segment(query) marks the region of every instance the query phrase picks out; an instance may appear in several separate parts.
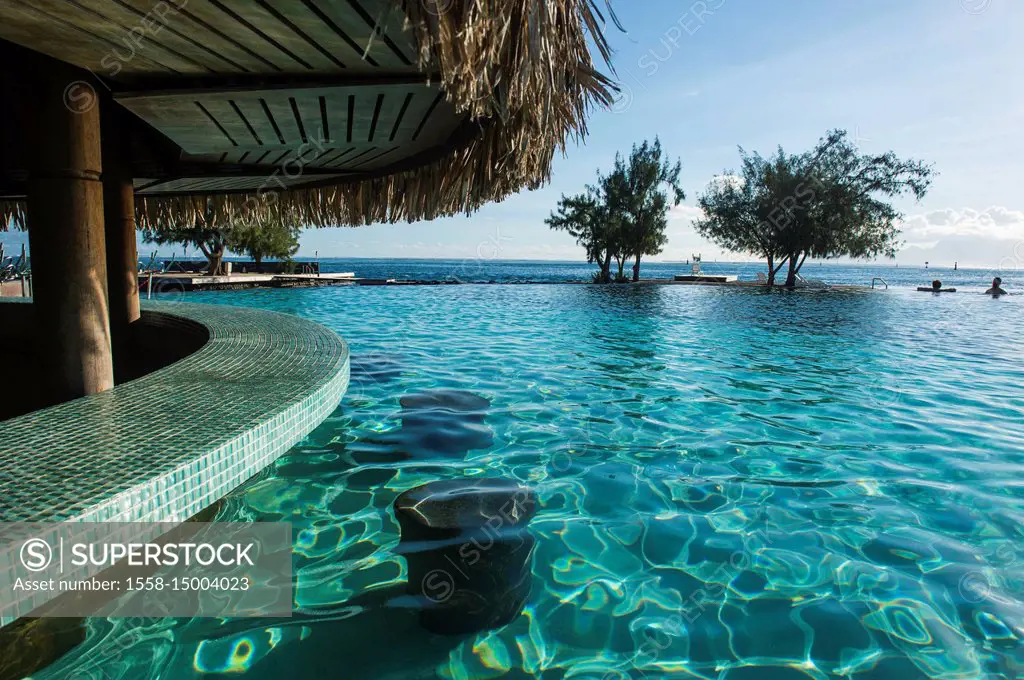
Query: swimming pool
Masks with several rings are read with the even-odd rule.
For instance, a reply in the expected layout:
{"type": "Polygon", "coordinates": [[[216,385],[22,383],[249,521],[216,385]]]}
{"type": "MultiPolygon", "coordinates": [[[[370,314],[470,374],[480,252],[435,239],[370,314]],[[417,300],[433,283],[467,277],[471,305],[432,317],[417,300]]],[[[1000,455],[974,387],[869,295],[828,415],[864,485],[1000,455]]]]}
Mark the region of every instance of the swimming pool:
{"type": "Polygon", "coordinates": [[[256,306],[305,316],[335,329],[351,343],[353,383],[340,408],[302,444],[230,496],[218,519],[288,521],[295,525],[296,617],[286,625],[263,626],[258,620],[91,620],[87,642],[35,677],[192,678],[203,672],[245,671],[246,678],[411,678],[574,677],[618,679],[669,675],[703,678],[1018,678],[1024,659],[1024,365],[1021,361],[1024,299],[966,295],[936,296],[905,291],[768,293],[763,290],[673,286],[614,287],[555,285],[266,290],[192,294],[187,301],[256,306]],[[395,554],[399,529],[388,509],[400,492],[428,481],[462,477],[509,477],[535,488],[542,506],[530,526],[537,540],[531,597],[523,614],[503,629],[462,640],[429,635],[417,628],[413,609],[376,603],[405,581],[405,561],[395,554]],[[403,424],[402,395],[465,391],[489,401],[482,418],[461,415],[458,406],[426,414],[428,426],[403,424]]]}

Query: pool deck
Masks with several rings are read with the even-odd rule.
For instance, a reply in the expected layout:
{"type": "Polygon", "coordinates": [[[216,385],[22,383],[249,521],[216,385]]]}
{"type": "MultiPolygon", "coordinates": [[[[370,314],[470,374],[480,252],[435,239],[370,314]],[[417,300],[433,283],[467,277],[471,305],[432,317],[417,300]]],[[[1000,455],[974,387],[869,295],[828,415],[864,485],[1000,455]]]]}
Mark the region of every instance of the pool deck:
{"type": "MultiPolygon", "coordinates": [[[[158,292],[174,289],[179,290],[216,290],[273,287],[325,286],[350,284],[357,281],[353,273],[295,274],[271,274],[237,273],[216,276],[194,273],[152,273],[153,292],[158,292]]],[[[141,291],[145,294],[149,284],[149,273],[140,275],[141,291]]]]}
{"type": "MultiPolygon", "coordinates": [[[[182,522],[204,510],[285,453],[324,420],[338,405],[349,383],[349,354],[347,344],[330,329],[299,317],[260,310],[211,305],[145,303],[144,315],[163,315],[168,323],[200,324],[210,336],[205,345],[186,358],[108,392],[92,395],[0,422],[0,522],[182,522]]],[[[42,602],[30,597],[14,610],[0,611],[0,627],[26,614],[42,602]]],[[[0,553],[0,583],[6,566],[0,553]]]]}

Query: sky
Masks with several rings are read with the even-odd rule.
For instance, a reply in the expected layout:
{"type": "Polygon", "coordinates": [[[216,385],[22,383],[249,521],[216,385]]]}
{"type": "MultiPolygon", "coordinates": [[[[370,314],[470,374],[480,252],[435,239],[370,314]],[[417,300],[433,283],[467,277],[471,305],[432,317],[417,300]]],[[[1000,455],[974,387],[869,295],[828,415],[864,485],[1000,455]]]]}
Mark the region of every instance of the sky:
{"type": "MultiPolygon", "coordinates": [[[[781,144],[790,153],[808,150],[830,128],[845,128],[865,152],[888,151],[933,163],[939,174],[923,201],[900,200],[895,204],[906,216],[900,262],[991,266],[1024,265],[1024,54],[1024,3],[1014,0],[775,0],[611,0],[625,33],[611,24],[605,33],[615,50],[613,65],[623,90],[612,110],[594,110],[585,142],[556,157],[549,186],[486,206],[476,214],[417,223],[303,231],[299,256],[582,260],[582,251],[567,234],[549,230],[544,221],[562,195],[581,191],[599,169],[609,169],[617,151],[628,152],[632,144],[659,136],[667,153],[682,160],[685,201],[671,211],[666,250],[652,260],[684,260],[697,252],[709,259],[755,259],[723,251],[693,233],[697,196],[714,176],[738,166],[737,145],[767,154],[781,144]]],[[[140,253],[146,256],[154,247],[142,245],[140,253]]]]}

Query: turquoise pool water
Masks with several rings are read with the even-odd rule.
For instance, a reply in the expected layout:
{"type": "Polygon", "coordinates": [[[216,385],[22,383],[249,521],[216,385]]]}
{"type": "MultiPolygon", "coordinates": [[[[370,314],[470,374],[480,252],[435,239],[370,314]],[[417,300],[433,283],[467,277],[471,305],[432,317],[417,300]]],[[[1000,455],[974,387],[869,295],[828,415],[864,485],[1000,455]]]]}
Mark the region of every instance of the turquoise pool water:
{"type": "Polygon", "coordinates": [[[296,617],[286,624],[219,620],[91,621],[88,641],[38,678],[189,678],[236,671],[246,678],[645,678],[1015,678],[1024,676],[1024,340],[1024,299],[895,291],[782,293],[703,287],[605,287],[560,285],[272,290],[195,294],[188,301],[257,306],[309,317],[336,329],[351,343],[353,387],[333,416],[283,459],[230,496],[219,519],[289,521],[296,527],[296,617]],[[390,506],[400,492],[431,480],[483,476],[513,478],[535,489],[542,505],[530,528],[537,539],[531,598],[523,614],[506,628],[464,639],[428,635],[416,626],[416,611],[399,596],[406,571],[390,506]],[[482,418],[444,408],[403,422],[401,396],[442,390],[466,391],[489,401],[482,418]]]}

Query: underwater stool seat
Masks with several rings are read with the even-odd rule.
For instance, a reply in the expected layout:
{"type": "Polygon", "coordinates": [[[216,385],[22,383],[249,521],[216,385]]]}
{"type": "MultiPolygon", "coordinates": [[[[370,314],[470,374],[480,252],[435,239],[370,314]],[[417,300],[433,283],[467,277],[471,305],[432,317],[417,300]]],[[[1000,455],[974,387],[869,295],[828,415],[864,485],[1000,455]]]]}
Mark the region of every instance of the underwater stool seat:
{"type": "Polygon", "coordinates": [[[461,479],[431,482],[404,492],[395,500],[394,509],[401,531],[399,550],[408,562],[407,592],[421,601],[420,624],[429,631],[444,634],[467,634],[507,625],[520,614],[530,593],[532,577],[531,564],[535,540],[526,527],[536,512],[536,497],[533,491],[513,481],[498,479],[461,479]]]}

